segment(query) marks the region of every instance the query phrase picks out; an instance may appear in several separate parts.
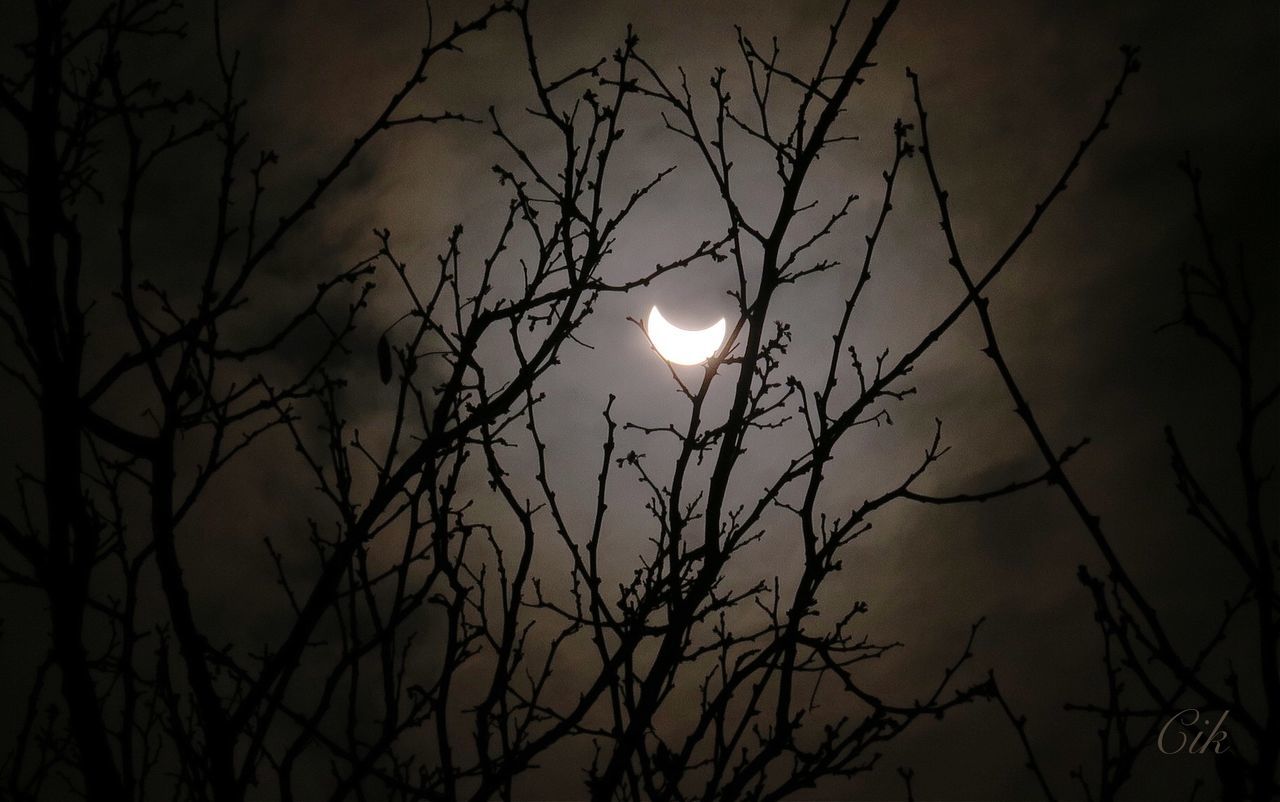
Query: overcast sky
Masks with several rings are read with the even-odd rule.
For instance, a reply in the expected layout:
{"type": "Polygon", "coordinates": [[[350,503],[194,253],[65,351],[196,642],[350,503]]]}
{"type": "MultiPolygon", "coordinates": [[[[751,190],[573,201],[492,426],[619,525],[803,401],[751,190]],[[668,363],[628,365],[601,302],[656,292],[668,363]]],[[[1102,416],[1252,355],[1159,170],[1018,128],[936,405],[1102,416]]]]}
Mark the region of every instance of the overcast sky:
{"type": "MultiPolygon", "coordinates": [[[[1057,446],[1093,439],[1071,470],[1136,574],[1188,637],[1203,632],[1196,611],[1215,610],[1237,581],[1195,537],[1175,498],[1161,435],[1165,422],[1177,426],[1210,471],[1230,462],[1225,375],[1186,334],[1153,332],[1178,312],[1176,265],[1199,256],[1190,221],[1190,194],[1174,163],[1187,150],[1203,168],[1209,210],[1224,245],[1244,244],[1262,308],[1275,312],[1280,114],[1280,24],[1274,3],[993,1],[904,3],[883,37],[867,82],[853,93],[841,130],[859,136],[823,157],[806,192],[826,210],[852,192],[863,197],[818,254],[841,260],[846,267],[779,294],[773,315],[792,324],[796,340],[784,369],[804,377],[825,354],[892,156],[893,119],[914,117],[905,67],[918,71],[930,113],[930,134],[968,260],[982,266],[1004,249],[1093,123],[1121,65],[1120,45],[1141,45],[1143,63],[1105,133],[1031,242],[991,289],[992,311],[1007,357],[1057,446]]],[[[962,645],[970,623],[986,615],[974,668],[994,668],[1012,701],[1027,715],[1047,769],[1065,790],[1068,769],[1093,760],[1094,722],[1062,710],[1063,702],[1099,698],[1098,636],[1075,566],[1098,563],[1086,534],[1055,490],[1039,488],[1009,500],[971,508],[891,509],[852,550],[831,605],[867,600],[869,634],[906,645],[867,674],[883,695],[918,696],[962,645]]],[[[300,3],[229,7],[228,38],[243,48],[254,145],[281,151],[280,197],[345,146],[408,72],[426,26],[420,2],[300,3]]],[[[454,223],[463,223],[471,255],[485,251],[506,204],[489,165],[512,161],[487,126],[396,131],[360,161],[328,204],[274,264],[262,307],[373,251],[372,227],[389,227],[404,255],[426,270],[454,223]]],[[[606,396],[616,394],[615,418],[652,426],[686,414],[668,372],[627,317],[641,317],[656,303],[676,322],[693,329],[733,314],[731,262],[678,274],[635,293],[603,299],[575,345],[548,378],[542,417],[557,486],[575,522],[591,515],[606,396]]],[[[829,504],[858,503],[919,457],[937,416],[952,450],[926,485],[937,492],[972,491],[1042,471],[970,319],[953,330],[912,377],[920,392],[894,411],[896,426],[858,433],[837,457],[829,504]]],[[[632,23],[647,59],[671,75],[682,65],[704,105],[711,99],[705,79],[718,64],[742,87],[734,24],[758,42],[777,35],[785,65],[811,71],[836,7],[832,2],[539,2],[533,25],[547,73],[559,73],[612,52],[632,23]]],[[[724,233],[725,220],[714,187],[690,145],[664,130],[655,105],[637,99],[628,107],[617,181],[626,188],[673,164],[678,171],[630,218],[602,271],[609,280],[630,277],[724,233]]],[[[271,581],[259,546],[264,530],[302,527],[306,478],[285,463],[253,463],[219,487],[185,543],[198,605],[232,630],[263,602],[252,593],[226,597],[229,581],[271,581]]],[[[853,328],[860,350],[900,352],[963,295],[949,267],[921,160],[907,163],[875,278],[853,328]]],[[[818,789],[820,798],[879,798],[900,793],[893,766],[912,765],[925,798],[1005,798],[1033,793],[1013,732],[989,705],[910,730],[869,779],[818,789]]],[[[483,116],[487,106],[537,155],[548,141],[522,111],[532,101],[517,29],[506,20],[432,78],[425,105],[483,116]]],[[[629,572],[647,539],[642,488],[629,480],[614,482],[608,559],[619,574],[629,572]]],[[[744,502],[805,443],[802,427],[775,434],[748,452],[734,498],[744,502]]],[[[758,544],[737,580],[750,581],[798,570],[796,542],[781,531],[758,544]]],[[[1212,766],[1158,754],[1146,762],[1137,787],[1152,795],[1212,766]]],[[[545,799],[574,797],[581,779],[571,771],[532,773],[520,795],[545,799]]],[[[201,202],[176,175],[153,225],[181,228],[182,210],[201,202]]],[[[349,396],[354,424],[371,433],[385,425],[376,397],[349,396]]],[[[400,298],[375,295],[365,343],[404,309],[400,298]]],[[[178,74],[206,69],[208,53],[196,37],[168,62],[178,74]]],[[[762,180],[746,211],[759,217],[776,207],[776,189],[762,180]]],[[[348,364],[356,389],[373,383],[372,357],[348,364]]],[[[848,41],[859,40],[872,6],[855,2],[848,41]]],[[[623,431],[619,446],[661,454],[663,446],[623,431]]],[[[564,555],[548,547],[541,568],[554,572],[564,555]]],[[[173,266],[181,264],[182,236],[172,236],[173,266]]],[[[437,19],[469,8],[437,6],[437,19]]],[[[760,152],[745,150],[744,174],[760,152]]]]}

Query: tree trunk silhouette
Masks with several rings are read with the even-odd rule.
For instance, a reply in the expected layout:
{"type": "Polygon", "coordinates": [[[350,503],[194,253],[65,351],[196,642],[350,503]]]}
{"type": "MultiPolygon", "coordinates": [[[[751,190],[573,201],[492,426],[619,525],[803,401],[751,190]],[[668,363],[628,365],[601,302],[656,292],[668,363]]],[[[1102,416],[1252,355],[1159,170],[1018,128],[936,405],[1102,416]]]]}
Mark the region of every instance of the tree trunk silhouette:
{"type": "MultiPolygon", "coordinates": [[[[46,653],[38,663],[27,708],[15,717],[3,795],[14,799],[408,799],[516,798],[533,771],[577,759],[583,794],[595,800],[779,800],[877,767],[882,748],[922,722],[986,701],[1008,718],[1036,785],[1053,800],[1052,773],[994,671],[974,666],[981,619],[924,687],[879,689],[869,665],[903,645],[872,641],[863,599],[831,601],[834,578],[888,509],[982,503],[1052,484],[1067,497],[1109,574],[1080,573],[1103,634],[1107,705],[1081,707],[1103,719],[1099,799],[1112,799],[1131,776],[1140,752],[1185,699],[1236,712],[1253,752],[1217,762],[1224,796],[1271,799],[1280,751],[1274,539],[1263,518],[1266,477],[1257,468],[1261,419],[1278,390],[1262,390],[1253,314],[1218,260],[1189,164],[1209,269],[1185,271],[1183,321],[1235,368],[1241,424],[1236,444],[1245,525],[1233,528],[1167,434],[1178,488],[1195,518],[1239,561],[1249,587],[1201,653],[1177,645],[1064,468],[1084,443],[1063,449],[1049,441],[1002,352],[989,311],[995,278],[1005,274],[1108,127],[1138,50],[1126,47],[1111,93],[1065,164],[995,260],[981,266],[962,249],[928,130],[920,76],[898,77],[917,119],[893,124],[880,187],[821,197],[822,180],[844,180],[822,159],[854,138],[850,117],[871,102],[861,87],[893,27],[898,0],[873,9],[839,2],[816,53],[785,59],[738,29],[733,69],[718,66],[697,92],[682,68],[651,56],[630,28],[609,57],[551,74],[533,0],[506,0],[442,25],[429,3],[421,40],[399,80],[312,181],[267,190],[280,158],[247,130],[247,110],[271,96],[244,76],[217,1],[189,13],[169,1],[32,3],[30,42],[16,35],[21,73],[0,76],[0,318],[13,341],[0,366],[31,409],[38,465],[14,461],[15,502],[0,514],[0,579],[44,602],[46,653]],[[605,299],[717,265],[734,272],[725,343],[700,366],[669,369],[679,408],[668,420],[625,420],[611,396],[581,433],[600,433],[595,484],[565,488],[562,445],[542,424],[558,411],[547,390],[584,345],[584,326],[605,299]],[[1028,431],[1044,472],[947,493],[923,490],[948,448],[941,419],[922,441],[911,468],[873,467],[877,488],[859,504],[832,490],[843,451],[863,432],[886,436],[923,359],[969,317],[981,324],[986,353],[1028,431]],[[438,247],[434,261],[377,228],[365,256],[345,268],[294,274],[291,247],[316,246],[306,226],[344,201],[341,191],[384,139],[449,125],[484,134],[504,150],[492,173],[506,203],[477,205],[482,236],[457,224],[438,247]],[[921,161],[940,219],[913,222],[912,237],[940,225],[953,280],[942,308],[896,352],[869,355],[858,329],[902,176],[921,161]],[[667,262],[627,253],[639,209],[660,203],[670,174],[688,161],[715,192],[716,221],[667,262]],[[220,575],[199,556],[198,536],[242,533],[238,503],[214,489],[284,477],[308,491],[281,493],[258,558],[278,586],[264,591],[239,564],[220,575]],[[525,110],[436,109],[450,69],[481,69],[487,51],[512,46],[525,110]],[[840,275],[840,319],[812,366],[788,353],[808,321],[779,320],[783,291],[840,275]],[[1265,705],[1244,705],[1234,680],[1221,683],[1203,667],[1243,608],[1255,615],[1265,705]],[[212,204],[181,206],[185,230],[159,230],[157,208],[181,204],[169,181],[204,180],[212,204]],[[638,180],[626,159],[644,154],[626,128],[661,128],[667,165],[638,180]],[[834,237],[863,192],[874,206],[853,254],[834,237]],[[794,577],[755,562],[760,543],[781,543],[802,561],[794,577]],[[187,90],[172,66],[207,48],[208,88],[187,90]],[[261,619],[226,636],[232,602],[252,597],[261,619]],[[621,478],[637,483],[636,504],[619,503],[621,478]],[[1225,310],[1227,331],[1200,304],[1225,310]]],[[[915,771],[900,768],[907,798],[916,796],[915,771]]]]}

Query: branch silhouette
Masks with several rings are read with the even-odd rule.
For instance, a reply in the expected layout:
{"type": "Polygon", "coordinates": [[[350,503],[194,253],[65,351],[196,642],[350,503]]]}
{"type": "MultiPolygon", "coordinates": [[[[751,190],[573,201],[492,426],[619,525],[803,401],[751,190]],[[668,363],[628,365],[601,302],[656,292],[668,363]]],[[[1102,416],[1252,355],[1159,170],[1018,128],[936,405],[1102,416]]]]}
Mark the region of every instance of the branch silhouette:
{"type": "MultiPolygon", "coordinates": [[[[2,765],[4,795],[16,799],[368,799],[517,799],[535,771],[570,760],[592,800],[780,799],[873,771],[887,746],[913,727],[985,701],[1008,720],[1039,789],[1056,798],[1026,720],[977,657],[979,619],[920,688],[880,688],[873,664],[911,658],[903,643],[873,639],[868,600],[830,601],[837,576],[890,509],[994,502],[1045,483],[1064,491],[1109,568],[1105,581],[1081,570],[1101,625],[1110,701],[1083,709],[1104,719],[1099,797],[1114,797],[1163,714],[1188,696],[1235,710],[1257,748],[1244,767],[1256,799],[1273,792],[1280,696],[1274,656],[1263,664],[1267,715],[1248,712],[1234,683],[1207,679],[1206,663],[1241,610],[1258,613],[1258,642],[1275,644],[1275,580],[1252,444],[1280,389],[1258,389],[1252,308],[1218,259],[1190,166],[1208,268],[1184,268],[1185,324],[1234,367],[1241,387],[1240,466],[1247,520],[1241,529],[1168,432],[1175,478],[1192,515],[1246,572],[1250,587],[1198,654],[1177,648],[1063,467],[1086,443],[1052,448],[1000,351],[987,298],[1101,135],[1139,61],[1130,48],[1098,119],[1004,250],[980,270],[964,262],[930,142],[918,75],[907,71],[918,119],[895,122],[860,251],[842,254],[837,234],[852,228],[861,193],[807,202],[852,134],[851,113],[872,101],[862,87],[900,3],[887,0],[870,16],[841,1],[812,63],[736,30],[736,65],[716,68],[698,92],[683,69],[652,56],[629,28],[611,55],[550,73],[534,1],[504,1],[440,27],[429,3],[424,42],[372,116],[302,190],[267,189],[280,156],[249,133],[246,109],[258,102],[224,31],[222,5],[210,4],[212,92],[187,91],[145,61],[150,49],[188,37],[185,11],[166,0],[128,0],[98,5],[36,3],[18,74],[0,76],[0,107],[19,136],[0,162],[0,250],[6,263],[0,318],[13,342],[0,365],[29,402],[39,459],[19,465],[13,506],[0,515],[0,577],[44,606],[49,642],[34,660],[29,704],[14,716],[14,747],[2,765]],[[728,339],[700,368],[669,371],[680,410],[661,419],[628,420],[610,400],[582,430],[600,436],[594,483],[563,488],[550,387],[587,338],[584,328],[601,301],[718,264],[733,275],[728,339]],[[374,229],[368,254],[280,294],[270,276],[379,142],[437,126],[464,126],[502,150],[491,175],[503,197],[481,237],[455,224],[426,260],[387,227],[374,229]],[[971,311],[980,319],[989,355],[1045,463],[1044,472],[941,493],[923,488],[948,455],[941,419],[912,447],[918,458],[859,501],[839,491],[832,467],[862,434],[900,445],[893,417],[920,400],[911,374],[971,311]],[[960,290],[902,351],[874,350],[858,333],[903,175],[923,161],[960,290]],[[255,464],[303,478],[313,494],[283,503],[257,557],[277,586],[261,598],[263,633],[227,639],[222,605],[242,591],[238,576],[210,589],[193,540],[209,529],[238,532],[237,510],[219,509],[218,487],[258,475],[255,464]],[[715,193],[717,221],[674,258],[623,275],[615,268],[641,209],[660,202],[673,171],[689,162],[715,193]],[[529,102],[521,112],[432,107],[429,93],[445,61],[471,67],[464,46],[506,46],[529,102]],[[781,320],[779,296],[839,275],[841,313],[816,365],[800,366],[792,348],[810,322],[781,320]],[[154,230],[152,208],[171,201],[164,172],[207,171],[212,205],[190,215],[201,236],[181,242],[181,266],[160,264],[178,233],[154,230]],[[669,164],[636,178],[627,161],[641,150],[626,128],[650,123],[670,145],[669,164]],[[795,577],[758,566],[763,543],[783,544],[801,559],[795,577]],[[1144,706],[1130,707],[1121,675],[1136,677],[1144,706]],[[640,489],[636,505],[619,503],[624,479],[640,489]],[[250,303],[267,297],[280,308],[255,318],[250,303]],[[1202,311],[1217,303],[1227,324],[1202,311]]],[[[908,799],[917,795],[913,768],[898,769],[908,799]]]]}

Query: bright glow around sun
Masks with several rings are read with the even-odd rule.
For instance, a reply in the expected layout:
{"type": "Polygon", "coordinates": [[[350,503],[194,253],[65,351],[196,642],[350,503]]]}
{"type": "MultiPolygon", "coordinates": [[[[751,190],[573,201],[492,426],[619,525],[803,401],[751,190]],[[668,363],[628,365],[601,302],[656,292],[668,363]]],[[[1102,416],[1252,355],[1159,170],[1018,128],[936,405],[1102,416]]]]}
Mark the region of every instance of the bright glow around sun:
{"type": "Polygon", "coordinates": [[[646,324],[646,332],[656,351],[668,362],[680,365],[696,365],[702,363],[715,354],[722,344],[726,333],[726,320],[722,318],[710,327],[699,330],[686,330],[675,326],[665,319],[655,305],[649,313],[646,324]]]}

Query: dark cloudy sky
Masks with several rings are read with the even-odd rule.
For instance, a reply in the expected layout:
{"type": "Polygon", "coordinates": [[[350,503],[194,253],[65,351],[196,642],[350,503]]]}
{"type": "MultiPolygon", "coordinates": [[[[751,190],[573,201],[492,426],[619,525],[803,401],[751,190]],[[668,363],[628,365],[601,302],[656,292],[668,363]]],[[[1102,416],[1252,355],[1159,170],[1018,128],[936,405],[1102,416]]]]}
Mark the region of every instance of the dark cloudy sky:
{"type": "MultiPolygon", "coordinates": [[[[821,252],[848,267],[779,294],[773,315],[792,323],[795,341],[784,369],[805,378],[824,358],[892,153],[891,123],[914,117],[906,66],[920,73],[935,150],[967,259],[980,266],[999,254],[1062,169],[1119,73],[1121,44],[1141,45],[1143,62],[1104,135],[1026,248],[991,289],[992,311],[1007,357],[1055,444],[1094,440],[1070,470],[1136,574],[1187,638],[1198,638],[1236,581],[1181,517],[1163,448],[1162,425],[1174,423],[1210,472],[1230,460],[1223,372],[1183,333],[1152,333],[1178,311],[1176,265],[1197,256],[1188,189],[1174,162],[1187,150],[1205,170],[1208,207],[1223,243],[1244,244],[1274,345],[1280,115],[1280,21],[1274,2],[994,2],[907,1],[889,25],[865,85],[855,91],[841,129],[861,139],[838,145],[818,163],[807,194],[828,208],[853,191],[863,197],[821,252]]],[[[893,508],[851,550],[831,607],[868,600],[870,634],[907,645],[868,672],[884,696],[918,697],[962,644],[970,623],[986,615],[974,667],[994,668],[1014,705],[1027,714],[1046,769],[1068,795],[1067,770],[1094,760],[1093,722],[1062,710],[1063,702],[1100,698],[1099,640],[1075,566],[1098,563],[1087,536],[1055,490],[1043,488],[977,508],[893,508]]],[[[345,146],[407,73],[426,28],[420,2],[229,4],[227,37],[243,48],[254,145],[281,151],[281,199],[345,146]]],[[[454,223],[463,223],[471,254],[486,250],[506,202],[488,166],[512,159],[485,126],[395,131],[361,159],[330,202],[276,261],[259,306],[268,318],[296,288],[373,251],[372,227],[391,228],[402,253],[426,269],[454,223]]],[[[602,299],[580,337],[593,348],[573,347],[549,377],[541,423],[552,452],[556,485],[575,522],[591,515],[606,396],[616,394],[615,418],[653,425],[683,418],[685,410],[667,372],[627,316],[640,317],[656,302],[677,323],[696,328],[733,313],[731,262],[674,275],[642,291],[602,299]]],[[[895,427],[857,432],[838,456],[827,500],[831,509],[860,502],[919,458],[938,416],[952,451],[931,475],[928,490],[968,492],[1042,470],[969,320],[954,329],[913,375],[919,393],[895,411],[895,427]]],[[[670,74],[681,64],[707,104],[706,76],[719,64],[742,89],[734,23],[759,42],[777,35],[785,64],[811,70],[835,8],[832,2],[608,2],[539,2],[533,21],[547,73],[558,73],[613,52],[631,22],[646,58],[670,74]]],[[[264,531],[303,531],[307,480],[286,462],[258,461],[228,479],[193,527],[186,544],[198,605],[232,637],[269,633],[270,566],[259,548],[264,531]],[[229,582],[263,588],[228,595],[229,582]]],[[[689,144],[663,130],[656,105],[631,100],[617,186],[631,187],[668,165],[679,169],[629,220],[602,271],[608,280],[631,277],[723,234],[725,222],[714,188],[689,144]]],[[[902,353],[963,295],[947,261],[922,163],[907,162],[876,274],[853,331],[860,350],[902,353]]],[[[1014,735],[995,708],[977,706],[909,731],[870,778],[819,789],[819,798],[881,798],[900,794],[894,766],[914,765],[921,796],[952,799],[1025,797],[1034,791],[1014,735]]],[[[424,105],[482,115],[489,105],[535,155],[550,143],[521,111],[532,102],[516,26],[502,21],[432,79],[424,105]]],[[[387,426],[373,382],[372,340],[404,307],[393,291],[375,295],[364,357],[350,360],[352,422],[373,435],[387,426]]],[[[607,558],[619,576],[630,571],[647,538],[641,488],[627,479],[613,486],[607,558]]],[[[734,493],[744,502],[806,442],[799,427],[750,444],[734,493]]],[[[795,540],[780,529],[737,562],[735,582],[796,574],[801,563],[795,540]]],[[[1192,758],[1153,755],[1144,763],[1134,791],[1148,799],[1213,768],[1192,758]]],[[[176,174],[152,225],[181,232],[183,215],[203,200],[176,174]]],[[[520,792],[528,798],[574,798],[581,777],[563,770],[533,773],[520,792]]],[[[198,83],[209,57],[198,36],[164,62],[198,83]]],[[[778,200],[772,184],[747,194],[747,215],[769,214],[778,200]]],[[[660,459],[665,446],[625,432],[619,443],[660,459]]],[[[538,566],[549,575],[564,568],[558,543],[547,543],[538,566]]],[[[849,41],[859,38],[872,6],[855,2],[849,41]]],[[[742,171],[768,177],[769,165],[745,149],[742,171]]],[[[472,3],[436,7],[437,19],[467,13],[472,3]]],[[[170,268],[182,264],[182,236],[172,236],[170,268]]]]}

